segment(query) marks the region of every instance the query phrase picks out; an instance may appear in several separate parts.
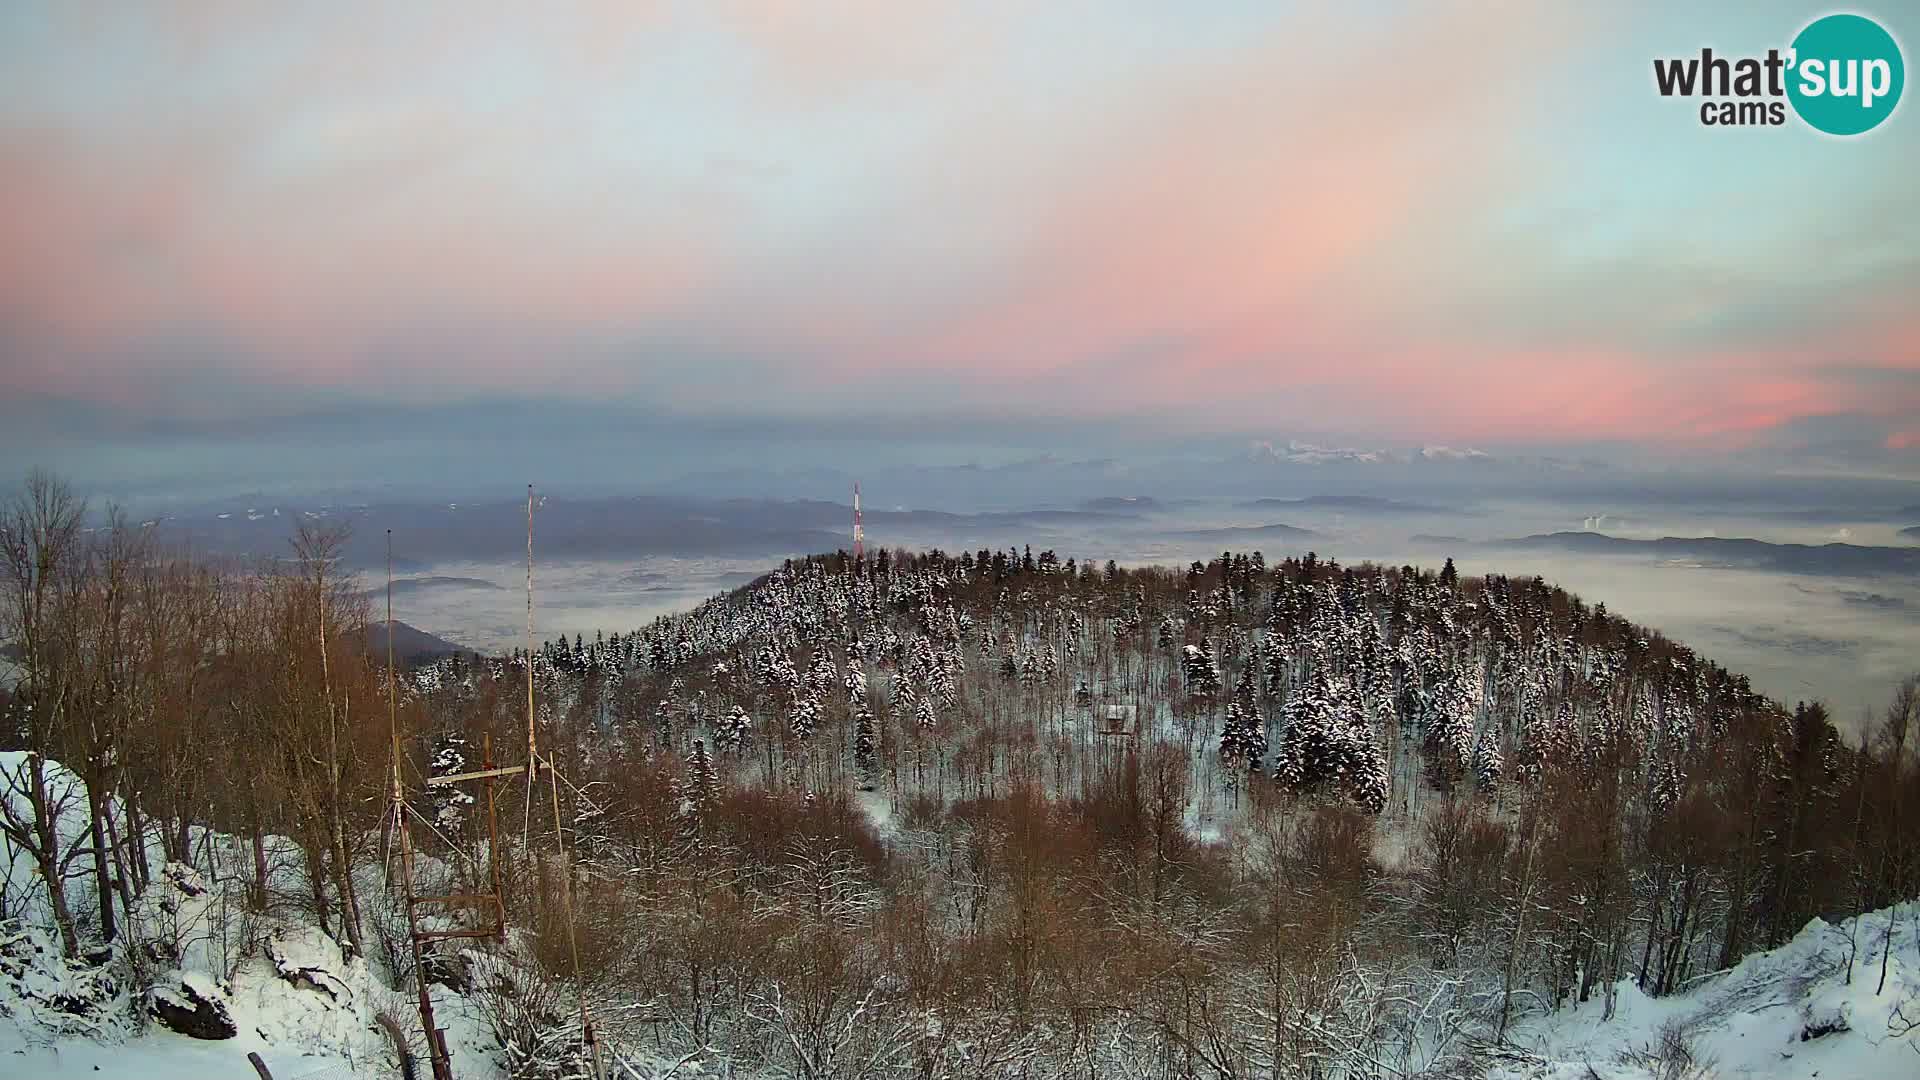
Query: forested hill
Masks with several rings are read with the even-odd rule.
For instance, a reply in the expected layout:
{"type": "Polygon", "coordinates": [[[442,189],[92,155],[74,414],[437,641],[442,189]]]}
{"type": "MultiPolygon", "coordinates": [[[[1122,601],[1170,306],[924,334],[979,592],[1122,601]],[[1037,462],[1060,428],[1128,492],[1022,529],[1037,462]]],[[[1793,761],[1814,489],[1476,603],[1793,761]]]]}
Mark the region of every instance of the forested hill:
{"type": "MultiPolygon", "coordinates": [[[[1551,886],[1567,901],[1536,929],[1579,944],[1546,967],[1585,984],[1634,967],[1652,988],[1722,965],[1760,943],[1782,941],[1814,914],[1851,910],[1911,887],[1852,866],[1864,841],[1842,792],[1863,767],[1816,704],[1787,709],[1696,652],[1536,578],[1457,578],[1450,562],[1441,572],[1231,553],[1181,569],[1102,567],[1029,551],[887,554],[856,565],[843,553],[793,561],[758,581],[632,633],[543,645],[537,665],[542,696],[589,774],[614,759],[656,761],[698,789],[750,786],[815,794],[862,788],[929,815],[960,797],[996,797],[1032,784],[1051,798],[1089,798],[1119,751],[1172,751],[1184,770],[1179,824],[1198,843],[1229,838],[1266,805],[1339,808],[1400,823],[1401,843],[1418,843],[1436,821],[1476,816],[1557,850],[1551,886]]],[[[420,672],[423,689],[475,685],[457,662],[420,672]]]]}
{"type": "MultiPolygon", "coordinates": [[[[1101,567],[1029,552],[886,554],[856,568],[843,553],[790,562],[774,574],[632,633],[544,644],[541,668],[622,691],[595,695],[603,730],[660,726],[663,714],[710,726],[722,749],[736,740],[723,718],[738,704],[757,728],[842,718],[848,704],[836,689],[854,668],[881,680],[889,704],[910,706],[905,718],[930,731],[959,728],[1020,703],[1059,718],[1114,704],[1134,707],[1168,736],[1224,738],[1223,783],[1260,776],[1301,795],[1341,793],[1371,812],[1431,791],[1525,781],[1547,764],[1629,754],[1644,771],[1638,782],[1668,802],[1683,788],[1691,759],[1708,754],[1737,726],[1791,721],[1789,711],[1752,691],[1748,682],[1689,649],[1536,578],[1457,579],[1450,564],[1439,572],[1290,558],[1270,567],[1261,553],[1231,554],[1185,569],[1101,567]]],[[[883,775],[896,764],[862,756],[853,765],[883,775]]],[[[1817,707],[1801,716],[1824,724],[1817,707]]]]}
{"type": "MultiPolygon", "coordinates": [[[[292,983],[285,945],[304,940],[349,972],[366,1007],[426,994],[465,1025],[458,1076],[485,1054],[501,1076],[587,1075],[586,1019],[611,1058],[744,1076],[828,1075],[821,1061],[873,1062],[859,1075],[1257,1077],[1477,1075],[1520,1061],[1515,1027],[1669,997],[1824,918],[1884,909],[1847,948],[1849,977],[1896,1013],[1912,995],[1892,902],[1920,890],[1920,681],[1907,681],[1863,741],[1843,740],[1818,705],[1783,707],[1693,651],[1541,581],[1231,553],[1183,569],[1097,566],[1032,551],[814,556],[640,629],[499,658],[457,654],[393,675],[366,643],[370,598],[343,565],[344,533],[303,525],[291,560],[240,567],[161,551],[135,527],[89,535],[46,485],[41,504],[0,588],[23,649],[0,700],[0,830],[15,851],[0,913],[26,913],[32,932],[6,948],[58,961],[51,981],[0,974],[0,999],[47,1002],[27,1038],[77,1038],[65,1017],[146,1016],[200,1038],[240,1037],[254,997],[221,987],[292,983]],[[407,894],[500,901],[422,913],[407,894]],[[209,914],[159,935],[190,898],[209,914]]],[[[314,991],[324,1051],[364,1060],[368,1021],[314,991]]],[[[1786,1016],[1780,1041],[1844,1029],[1786,1016]]],[[[315,1034],[281,1016],[266,1031],[315,1034]]],[[[405,1058],[404,1031],[380,1060],[405,1058]]]]}

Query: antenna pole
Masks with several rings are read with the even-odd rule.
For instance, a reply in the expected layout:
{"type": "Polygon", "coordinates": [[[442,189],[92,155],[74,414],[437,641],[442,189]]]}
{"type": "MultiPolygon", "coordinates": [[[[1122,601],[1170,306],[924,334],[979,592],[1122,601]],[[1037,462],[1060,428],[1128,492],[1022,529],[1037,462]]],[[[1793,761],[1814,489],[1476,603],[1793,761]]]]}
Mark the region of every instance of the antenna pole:
{"type": "Polygon", "coordinates": [[[529,780],[531,784],[538,757],[535,729],[534,676],[533,666],[534,660],[533,613],[534,609],[533,546],[534,486],[529,483],[527,501],[527,560],[526,583],[526,631],[527,671],[526,675],[528,756],[529,780]]]}
{"type": "Polygon", "coordinates": [[[534,487],[530,482],[527,489],[527,506],[526,631],[525,635],[527,754],[525,764],[527,784],[523,809],[523,844],[529,869],[536,872],[538,868],[531,844],[532,808],[539,767],[535,717],[533,607],[533,541],[534,487]]]}
{"type": "MultiPolygon", "coordinates": [[[[554,819],[555,841],[560,858],[563,912],[576,987],[577,1001],[584,1043],[590,1055],[591,1075],[597,1080],[602,1074],[598,1044],[586,996],[580,958],[572,892],[573,867],[564,829],[559,790],[560,778],[555,764],[550,760],[546,762],[551,786],[551,806],[554,819]]],[[[536,733],[534,688],[533,581],[533,525],[535,501],[533,484],[529,484],[527,507],[527,723],[528,741],[527,778],[528,817],[540,765],[536,733]]]]}
{"type": "Polygon", "coordinates": [[[402,886],[414,965],[414,977],[418,993],[418,1009],[427,1043],[433,1080],[452,1080],[451,1060],[434,1015],[429,981],[426,973],[413,879],[413,853],[405,806],[401,767],[401,743],[398,729],[392,598],[392,542],[390,528],[387,532],[387,682],[392,760],[390,797],[394,828],[399,832],[402,886]]]}

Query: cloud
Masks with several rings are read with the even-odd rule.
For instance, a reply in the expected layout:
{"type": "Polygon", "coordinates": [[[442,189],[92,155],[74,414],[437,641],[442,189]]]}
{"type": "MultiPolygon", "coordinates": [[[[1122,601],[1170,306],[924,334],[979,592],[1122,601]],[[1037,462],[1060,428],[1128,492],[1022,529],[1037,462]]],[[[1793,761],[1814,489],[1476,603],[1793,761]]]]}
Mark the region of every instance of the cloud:
{"type": "Polygon", "coordinates": [[[959,415],[1004,409],[1210,432],[1333,429],[1417,441],[1633,440],[1668,446],[1751,446],[1814,416],[1850,425],[1857,460],[1911,457],[1920,370],[1910,144],[1883,138],[1845,159],[1830,144],[1687,139],[1649,147],[1655,103],[1612,97],[1604,74],[1670,37],[1653,11],[1553,9],[1531,4],[1342,11],[1264,7],[1169,15],[1090,4],[930,7],[851,0],[830,5],[599,3],[475,18],[465,8],[340,5],[297,12],[192,2],[102,13],[64,7],[0,15],[0,391],[22,409],[62,399],[138,413],[204,408],[205,388],[234,382],[267,399],[433,403],[451,398],[632,399],[671,409],[819,417],[883,410],[959,415]]]}

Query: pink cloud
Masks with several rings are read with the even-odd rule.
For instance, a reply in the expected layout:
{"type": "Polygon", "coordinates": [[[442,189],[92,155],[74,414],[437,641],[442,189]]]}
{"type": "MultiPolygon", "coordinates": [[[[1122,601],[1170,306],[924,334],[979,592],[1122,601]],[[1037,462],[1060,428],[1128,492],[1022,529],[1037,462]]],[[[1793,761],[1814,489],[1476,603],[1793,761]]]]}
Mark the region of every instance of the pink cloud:
{"type": "MultiPolygon", "coordinates": [[[[1920,323],[1900,297],[1862,300],[1850,338],[1786,334],[1763,350],[1650,342],[1627,324],[1518,332],[1543,302],[1578,311],[1586,297],[1529,280],[1541,251],[1446,247],[1522,195],[1569,180],[1514,137],[1528,85],[1587,40],[1608,14],[1530,5],[1411,9],[1395,22],[1356,27],[1315,9],[1228,45],[1140,50],[1104,67],[1055,42],[1036,72],[1015,9],[931,9],[854,0],[825,15],[775,3],[729,3],[687,25],[663,5],[604,4],[502,23],[382,10],[375,34],[350,10],[272,17],[253,5],[191,6],[191,20],[149,19],[160,70],[189,89],[100,127],[0,122],[0,325],[13,342],[0,389],[136,403],[126,373],[240,369],[295,388],[349,388],[372,396],[440,387],[578,396],[638,393],[665,405],[761,408],[994,406],[1115,415],[1157,410],[1218,429],[1338,423],[1427,439],[1631,438],[1669,442],[1737,442],[1801,417],[1854,412],[1893,419],[1920,410],[1912,382],[1874,382],[1874,373],[1920,369],[1920,323]],[[716,40],[709,82],[630,100],[623,92],[716,40]],[[1460,61],[1497,37],[1504,58],[1497,78],[1469,78],[1460,61]]],[[[1740,294],[1739,282],[1672,300],[1668,321],[1705,320],[1740,294]]]]}

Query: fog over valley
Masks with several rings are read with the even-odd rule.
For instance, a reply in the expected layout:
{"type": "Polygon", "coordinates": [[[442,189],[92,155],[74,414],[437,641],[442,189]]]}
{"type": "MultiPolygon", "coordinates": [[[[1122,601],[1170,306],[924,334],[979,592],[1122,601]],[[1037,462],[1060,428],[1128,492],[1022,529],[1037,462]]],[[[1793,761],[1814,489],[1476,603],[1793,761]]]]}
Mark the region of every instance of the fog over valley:
{"type": "MultiPolygon", "coordinates": [[[[1200,465],[1118,468],[1045,461],[993,470],[877,470],[880,483],[862,482],[868,545],[953,551],[1027,547],[1100,563],[1185,565],[1227,550],[1434,568],[1452,557],[1463,574],[1537,575],[1704,651],[1783,701],[1822,700],[1851,725],[1911,663],[1920,635],[1920,542],[1903,528],[1920,517],[1920,486],[1897,481],[1785,481],[1769,486],[1593,466],[1567,494],[1501,495],[1481,472],[1511,469],[1519,487],[1549,488],[1555,477],[1533,465],[1334,462],[1265,463],[1251,475],[1200,465]],[[1142,491],[1116,486],[1144,478],[1167,485],[1142,491]],[[1342,480],[1388,495],[1334,491],[1342,480]],[[986,499],[1002,477],[1017,494],[986,499]]],[[[536,520],[537,635],[625,632],[749,580],[785,558],[850,547],[852,500],[823,490],[837,475],[794,483],[816,498],[773,498],[780,478],[709,478],[719,495],[685,494],[696,485],[679,481],[649,495],[540,494],[536,520]]],[[[367,501],[250,497],[175,507],[147,520],[211,553],[283,556],[292,522],[345,520],[355,528],[349,551],[378,607],[383,601],[385,533],[395,532],[396,618],[472,649],[501,652],[521,645],[525,634],[525,501],[367,501]]]]}

